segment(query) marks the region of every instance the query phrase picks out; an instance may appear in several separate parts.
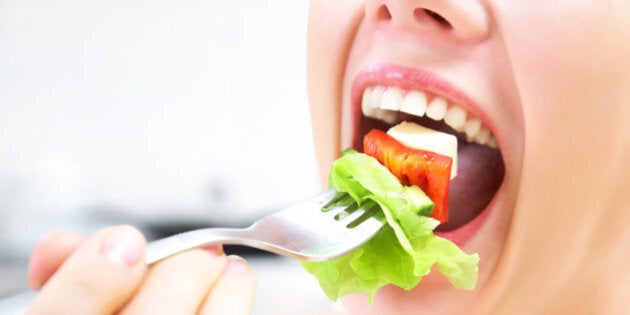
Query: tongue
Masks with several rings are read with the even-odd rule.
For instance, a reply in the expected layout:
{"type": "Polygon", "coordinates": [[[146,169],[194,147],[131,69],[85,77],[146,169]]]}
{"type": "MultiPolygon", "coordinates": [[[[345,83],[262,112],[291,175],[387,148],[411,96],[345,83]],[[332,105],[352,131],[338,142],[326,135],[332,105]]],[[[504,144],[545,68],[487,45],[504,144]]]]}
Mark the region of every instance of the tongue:
{"type": "Polygon", "coordinates": [[[460,141],[458,144],[458,175],[451,181],[449,191],[449,221],[439,226],[436,230],[447,231],[459,227],[473,219],[486,208],[501,184],[504,176],[504,166],[499,150],[477,144],[473,144],[460,141]]]}

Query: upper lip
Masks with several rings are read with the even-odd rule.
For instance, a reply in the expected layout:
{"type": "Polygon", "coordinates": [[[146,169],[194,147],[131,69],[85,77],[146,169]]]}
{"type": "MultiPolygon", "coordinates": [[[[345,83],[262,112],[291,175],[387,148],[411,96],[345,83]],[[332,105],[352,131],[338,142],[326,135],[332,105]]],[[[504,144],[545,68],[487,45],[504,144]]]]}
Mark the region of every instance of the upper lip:
{"type": "Polygon", "coordinates": [[[449,103],[456,104],[481,120],[483,124],[489,128],[492,133],[496,135],[494,124],[485,111],[461,89],[433,73],[420,68],[415,68],[396,64],[386,63],[372,63],[360,69],[355,76],[351,89],[351,102],[353,119],[352,120],[356,127],[361,116],[361,101],[364,90],[368,87],[377,85],[400,88],[406,90],[420,90],[446,99],[449,103]]]}

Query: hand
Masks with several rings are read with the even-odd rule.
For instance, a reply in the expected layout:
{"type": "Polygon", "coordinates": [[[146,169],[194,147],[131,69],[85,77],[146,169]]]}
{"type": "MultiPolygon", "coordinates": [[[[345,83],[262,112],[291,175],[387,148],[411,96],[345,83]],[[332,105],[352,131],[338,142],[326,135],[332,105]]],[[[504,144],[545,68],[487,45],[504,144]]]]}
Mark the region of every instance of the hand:
{"type": "Polygon", "coordinates": [[[29,288],[41,290],[27,310],[27,314],[250,314],[256,289],[256,276],[243,259],[235,256],[226,257],[221,246],[213,246],[203,249],[190,250],[165,259],[148,267],[144,262],[145,239],[140,232],[128,225],[103,229],[90,238],[68,231],[55,232],[41,240],[34,249],[31,256],[28,278],[29,288]]]}

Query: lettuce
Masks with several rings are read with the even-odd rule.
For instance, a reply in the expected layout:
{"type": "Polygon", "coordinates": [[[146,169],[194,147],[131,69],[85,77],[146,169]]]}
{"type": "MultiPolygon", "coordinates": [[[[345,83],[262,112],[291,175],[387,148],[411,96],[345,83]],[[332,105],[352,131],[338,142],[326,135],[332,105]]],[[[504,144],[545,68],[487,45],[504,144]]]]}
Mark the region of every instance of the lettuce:
{"type": "Polygon", "coordinates": [[[455,287],[470,290],[476,286],[479,258],[477,254],[468,255],[449,240],[437,236],[432,232],[439,222],[428,216],[434,205],[421,189],[415,186],[403,186],[400,181],[375,159],[369,156],[350,149],[344,152],[341,158],[334,162],[330,173],[329,184],[339,192],[348,192],[359,204],[371,199],[380,205],[387,224],[369,241],[354,251],[344,256],[333,260],[321,262],[301,262],[304,268],[317,278],[326,295],[332,300],[357,292],[369,293],[371,302],[378,289],[387,284],[392,284],[408,290],[416,286],[424,276],[430,272],[432,267],[437,264],[439,271],[448,278],[455,287]]]}

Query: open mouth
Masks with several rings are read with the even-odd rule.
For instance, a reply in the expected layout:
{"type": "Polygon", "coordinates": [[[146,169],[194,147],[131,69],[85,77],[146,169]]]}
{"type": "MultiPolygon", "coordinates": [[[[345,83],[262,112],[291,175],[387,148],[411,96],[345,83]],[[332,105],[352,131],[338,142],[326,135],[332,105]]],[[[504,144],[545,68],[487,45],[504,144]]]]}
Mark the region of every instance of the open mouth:
{"type": "Polygon", "coordinates": [[[386,131],[391,127],[403,121],[412,122],[439,131],[454,135],[458,138],[457,176],[451,180],[449,194],[449,221],[438,226],[437,231],[449,231],[459,228],[474,219],[485,210],[502,184],[505,173],[505,167],[498,143],[491,129],[477,109],[469,105],[467,100],[458,92],[454,92],[454,88],[424,74],[420,75],[415,71],[389,67],[377,69],[370,68],[356,78],[352,91],[353,127],[352,148],[362,152],[362,137],[373,128],[386,131]]]}

